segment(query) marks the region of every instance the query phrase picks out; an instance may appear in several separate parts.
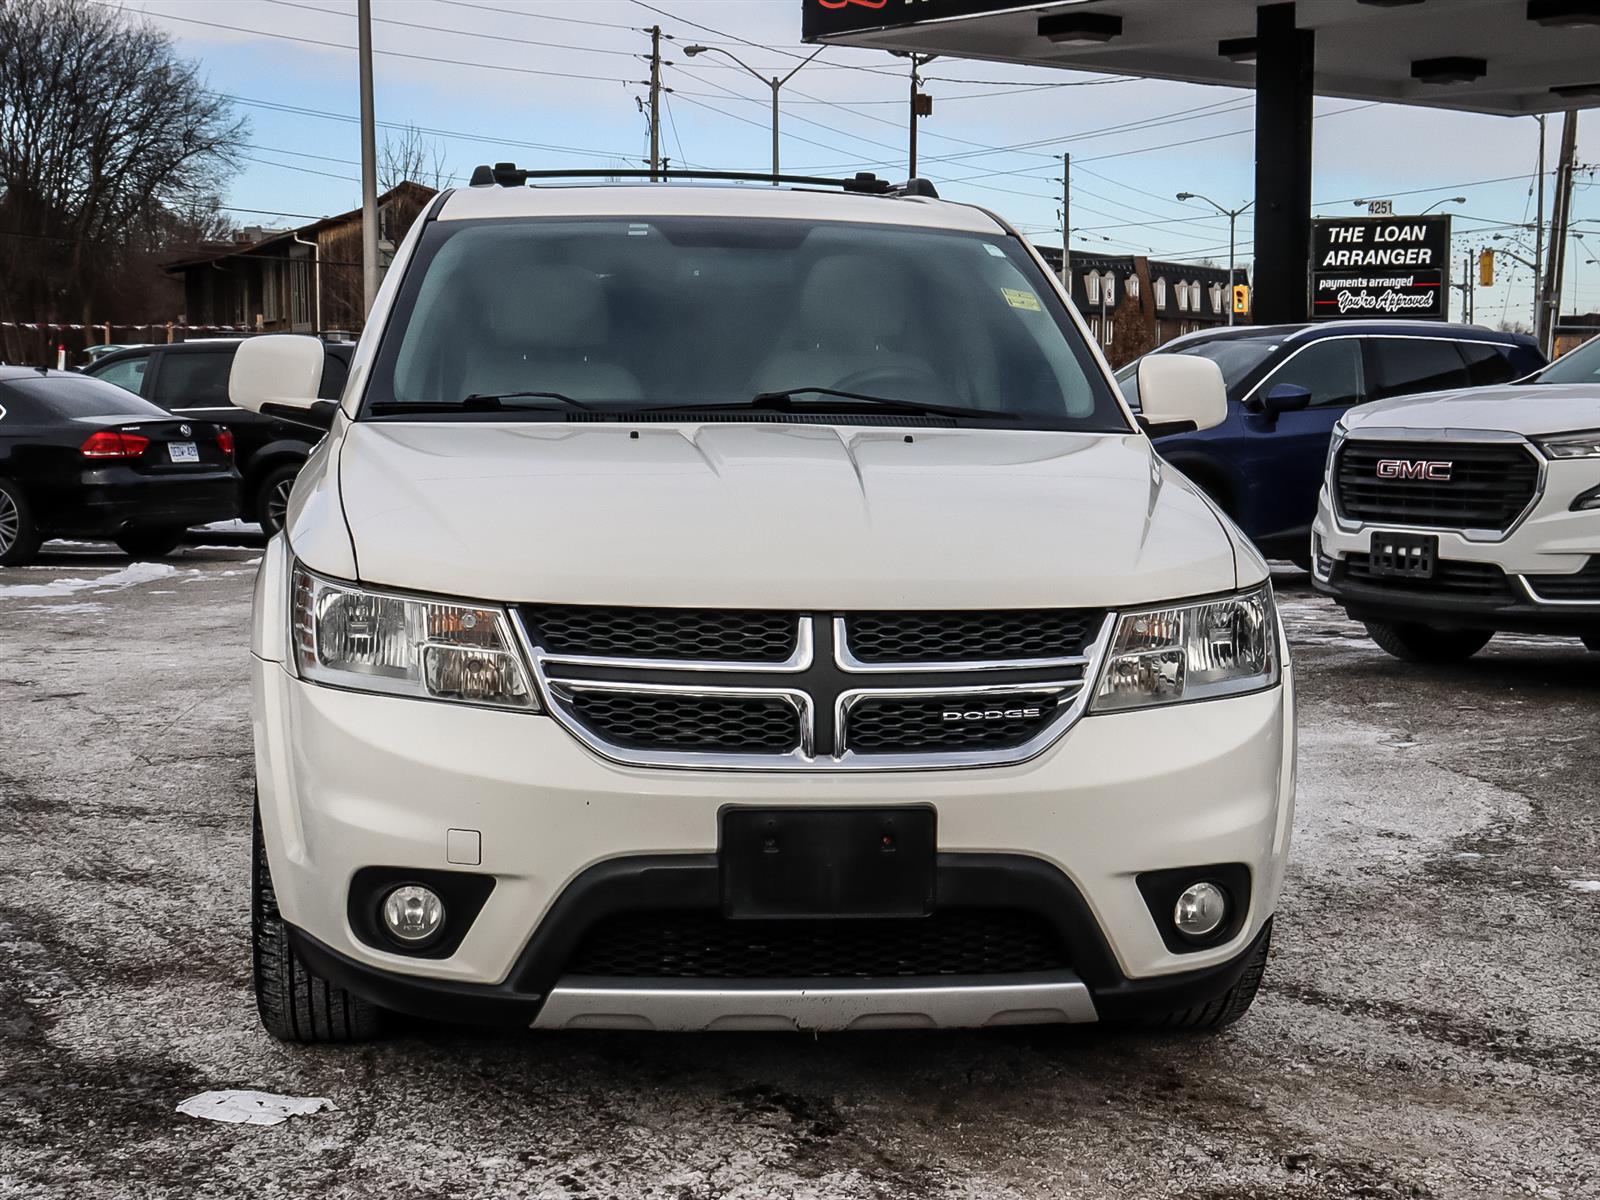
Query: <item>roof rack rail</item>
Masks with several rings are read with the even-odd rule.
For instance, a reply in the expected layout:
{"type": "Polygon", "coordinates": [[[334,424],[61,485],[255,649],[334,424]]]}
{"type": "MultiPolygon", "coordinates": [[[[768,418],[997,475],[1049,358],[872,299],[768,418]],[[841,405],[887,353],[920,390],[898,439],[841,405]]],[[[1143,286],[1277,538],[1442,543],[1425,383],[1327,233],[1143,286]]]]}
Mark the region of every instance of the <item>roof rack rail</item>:
{"type": "Polygon", "coordinates": [[[530,180],[549,179],[647,179],[653,181],[689,180],[717,180],[839,188],[847,192],[891,196],[912,196],[938,199],[938,193],[931,181],[915,177],[897,186],[867,171],[847,178],[837,178],[734,171],[614,169],[534,170],[519,168],[513,163],[480,164],[471,172],[470,187],[524,187],[530,180]]]}

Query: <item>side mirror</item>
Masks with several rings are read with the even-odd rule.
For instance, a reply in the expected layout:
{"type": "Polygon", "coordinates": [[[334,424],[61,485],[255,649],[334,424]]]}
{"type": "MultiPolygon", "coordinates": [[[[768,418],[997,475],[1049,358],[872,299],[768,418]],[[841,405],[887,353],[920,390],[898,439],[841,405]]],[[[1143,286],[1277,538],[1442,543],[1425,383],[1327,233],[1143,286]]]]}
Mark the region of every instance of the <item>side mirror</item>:
{"type": "Polygon", "coordinates": [[[1147,427],[1190,427],[1201,430],[1220,425],[1228,418],[1228,402],[1224,377],[1216,363],[1203,357],[1183,354],[1150,354],[1141,359],[1137,372],[1142,423],[1147,427]]]}
{"type": "Polygon", "coordinates": [[[1310,390],[1298,385],[1284,383],[1273,386],[1262,398],[1261,405],[1262,412],[1270,418],[1275,418],[1283,413],[1302,411],[1308,407],[1312,398],[1310,390]]]}
{"type": "Polygon", "coordinates": [[[325,358],[324,346],[317,338],[300,335],[266,335],[243,340],[236,351],[229,377],[229,399],[239,408],[324,429],[330,427],[337,405],[318,399],[325,358]]]}

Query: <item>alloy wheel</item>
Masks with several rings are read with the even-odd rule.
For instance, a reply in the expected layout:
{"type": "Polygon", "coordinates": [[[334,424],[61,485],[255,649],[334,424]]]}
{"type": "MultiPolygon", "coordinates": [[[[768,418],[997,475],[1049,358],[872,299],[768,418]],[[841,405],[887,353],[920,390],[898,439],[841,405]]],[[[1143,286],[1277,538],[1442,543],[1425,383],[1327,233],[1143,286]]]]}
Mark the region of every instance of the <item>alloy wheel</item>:
{"type": "Polygon", "coordinates": [[[293,479],[285,479],[273,487],[266,504],[266,514],[268,521],[268,533],[275,533],[282,529],[286,518],[288,503],[293,484],[293,479]]]}
{"type": "Polygon", "coordinates": [[[15,502],[7,492],[0,490],[0,554],[7,553],[15,543],[20,533],[21,517],[15,502]]]}

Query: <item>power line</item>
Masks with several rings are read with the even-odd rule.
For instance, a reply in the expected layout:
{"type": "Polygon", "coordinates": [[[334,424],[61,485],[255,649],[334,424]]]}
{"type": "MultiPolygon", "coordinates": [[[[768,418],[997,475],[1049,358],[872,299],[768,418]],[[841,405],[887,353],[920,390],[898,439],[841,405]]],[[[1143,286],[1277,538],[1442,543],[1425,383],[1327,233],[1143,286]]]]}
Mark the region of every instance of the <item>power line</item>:
{"type": "MultiPolygon", "coordinates": [[[[436,33],[528,45],[551,49],[622,56],[637,60],[644,57],[634,51],[573,45],[516,37],[509,34],[445,28],[387,17],[372,17],[373,23],[390,25],[436,33]]],[[[266,0],[275,5],[353,19],[356,14],[342,10],[327,8],[294,0],[266,0]]]]}

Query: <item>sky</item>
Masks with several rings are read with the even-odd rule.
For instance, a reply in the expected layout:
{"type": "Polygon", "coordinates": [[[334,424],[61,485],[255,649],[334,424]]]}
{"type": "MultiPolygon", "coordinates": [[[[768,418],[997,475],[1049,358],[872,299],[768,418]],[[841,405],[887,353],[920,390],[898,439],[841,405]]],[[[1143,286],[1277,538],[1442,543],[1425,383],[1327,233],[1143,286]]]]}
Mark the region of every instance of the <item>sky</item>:
{"type": "MultiPolygon", "coordinates": [[[[764,76],[787,73],[813,51],[800,43],[800,0],[373,0],[375,101],[380,143],[407,125],[419,129],[461,184],[480,161],[543,168],[648,166],[649,26],[663,29],[664,151],[677,166],[766,171],[771,162],[771,89],[721,52],[735,55],[764,76]],[[696,43],[717,47],[692,58],[683,51],[696,43]]],[[[943,59],[923,69],[936,112],[920,122],[919,169],[947,198],[982,204],[1003,214],[1039,244],[1061,244],[1061,153],[1073,154],[1073,249],[1226,264],[1230,224],[1205,203],[1176,201],[1177,191],[1203,194],[1233,209],[1253,194],[1253,96],[1244,90],[943,59]]],[[[121,8],[168,31],[207,84],[251,121],[244,170],[222,190],[235,222],[281,227],[360,206],[356,0],[92,0],[121,8]]],[[[1434,204],[1454,216],[1456,258],[1485,246],[1530,257],[1538,135],[1535,120],[1319,98],[1316,108],[1313,196],[1317,215],[1360,215],[1356,198],[1393,198],[1396,213],[1417,213],[1434,204]]],[[[907,64],[885,53],[829,47],[781,90],[782,169],[832,175],[868,170],[897,179],[906,176],[907,64]]],[[[1600,193],[1593,170],[1579,174],[1570,247],[1563,311],[1600,309],[1600,193]]],[[[1531,321],[1533,273],[1501,255],[1496,288],[1478,290],[1476,320],[1491,325],[1531,321]]],[[[1579,164],[1600,164],[1600,115],[1589,115],[1579,131],[1579,164]]],[[[1239,262],[1250,261],[1252,226],[1248,212],[1237,223],[1239,262]]],[[[1559,135],[1559,117],[1550,124],[1547,167],[1553,169],[1559,135]]]]}

